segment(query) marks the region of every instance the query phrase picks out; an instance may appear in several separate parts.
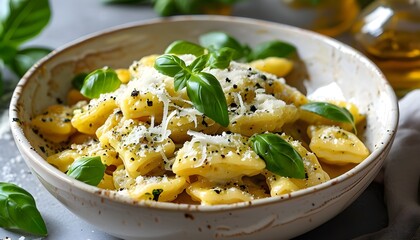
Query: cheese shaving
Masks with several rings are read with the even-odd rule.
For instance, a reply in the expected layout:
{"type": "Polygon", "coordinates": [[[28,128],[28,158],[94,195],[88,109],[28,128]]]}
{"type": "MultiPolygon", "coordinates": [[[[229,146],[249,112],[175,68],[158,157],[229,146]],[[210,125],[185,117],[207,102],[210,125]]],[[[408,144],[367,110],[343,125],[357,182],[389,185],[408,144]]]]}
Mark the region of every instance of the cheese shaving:
{"type": "Polygon", "coordinates": [[[240,113],[238,114],[242,115],[245,115],[246,111],[247,110],[245,105],[240,94],[238,93],[235,94],[235,95],[237,98],[240,106],[239,111],[240,109],[240,113]]]}
{"type": "Polygon", "coordinates": [[[203,144],[211,144],[224,146],[228,146],[230,145],[230,141],[229,140],[226,136],[226,133],[221,134],[223,135],[218,135],[214,136],[205,134],[203,133],[190,130],[188,130],[187,133],[189,135],[193,137],[194,138],[190,141],[193,142],[199,142],[203,144]]]}

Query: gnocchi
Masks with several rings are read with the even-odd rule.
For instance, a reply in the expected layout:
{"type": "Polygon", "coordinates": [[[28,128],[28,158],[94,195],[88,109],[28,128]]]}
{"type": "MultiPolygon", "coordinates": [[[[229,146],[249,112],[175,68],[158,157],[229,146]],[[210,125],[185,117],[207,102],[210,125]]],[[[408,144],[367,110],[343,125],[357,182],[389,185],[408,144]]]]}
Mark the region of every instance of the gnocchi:
{"type": "MultiPolygon", "coordinates": [[[[287,84],[283,78],[293,67],[292,60],[273,58],[259,60],[249,64],[232,61],[226,69],[206,68],[202,70],[213,75],[220,83],[227,105],[229,125],[223,126],[195,108],[188,92],[184,88],[176,91],[173,78],[160,73],[153,67],[158,55],[151,55],[134,62],[128,69],[118,69],[116,73],[122,85],[113,92],[101,94],[96,100],[81,97],[77,89],[70,89],[68,105],[54,105],[32,119],[32,128],[42,137],[58,146],[56,153],[47,156],[47,161],[64,173],[77,158],[88,156],[100,156],[106,170],[103,180],[98,186],[125,195],[137,201],[149,200],[171,202],[183,202],[207,205],[235,203],[285,194],[323,183],[330,179],[328,172],[322,168],[323,163],[338,165],[359,163],[369,155],[369,151],[349,126],[303,111],[299,107],[309,102],[305,95],[287,84]],[[264,133],[274,133],[286,141],[302,159],[306,178],[287,177],[269,170],[265,159],[255,151],[249,143],[252,136],[264,133]],[[184,201],[186,195],[189,200],[184,201]]],[[[353,104],[342,102],[341,106],[348,108],[357,120],[356,124],[363,122],[364,117],[353,104]]],[[[187,54],[178,56],[189,65],[195,61],[195,56],[187,54]]]]}

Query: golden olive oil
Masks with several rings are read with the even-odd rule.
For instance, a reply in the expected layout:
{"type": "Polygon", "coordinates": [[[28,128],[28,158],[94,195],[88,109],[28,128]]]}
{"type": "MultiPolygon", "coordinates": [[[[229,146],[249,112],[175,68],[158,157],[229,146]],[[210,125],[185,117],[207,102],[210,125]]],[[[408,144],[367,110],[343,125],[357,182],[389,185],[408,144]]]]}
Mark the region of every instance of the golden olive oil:
{"type": "Polygon", "coordinates": [[[413,89],[420,88],[420,1],[416,0],[381,0],[375,2],[362,13],[352,30],[354,36],[358,47],[381,69],[399,97],[405,96],[404,94],[413,89]]]}

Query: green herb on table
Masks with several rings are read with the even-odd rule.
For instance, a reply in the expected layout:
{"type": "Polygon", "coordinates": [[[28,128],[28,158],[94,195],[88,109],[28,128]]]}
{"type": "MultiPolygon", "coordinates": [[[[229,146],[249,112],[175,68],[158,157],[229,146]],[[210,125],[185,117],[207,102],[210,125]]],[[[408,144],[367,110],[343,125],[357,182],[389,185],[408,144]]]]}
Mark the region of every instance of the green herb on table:
{"type": "Polygon", "coordinates": [[[349,123],[351,124],[355,132],[356,132],[356,128],[353,116],[347,109],[330,103],[324,102],[311,102],[300,106],[300,109],[311,112],[328,119],[335,121],[349,123]]]}
{"type": "Polygon", "coordinates": [[[36,207],[35,201],[31,194],[25,190],[11,183],[0,182],[0,227],[7,229],[13,230],[17,230],[36,235],[41,236],[45,236],[48,234],[46,226],[44,221],[40,213],[36,207]]]}
{"type": "Polygon", "coordinates": [[[67,175],[85,183],[93,186],[97,186],[103,178],[106,169],[99,156],[93,157],[86,157],[75,160],[70,166],[67,172],[67,175]]]}
{"type": "Polygon", "coordinates": [[[296,150],[286,141],[276,134],[268,133],[263,134],[258,134],[251,137],[250,140],[251,146],[256,153],[266,162],[266,168],[270,171],[278,175],[286,177],[297,178],[301,179],[305,178],[305,171],[302,158],[296,150]]]}
{"type": "MultiPolygon", "coordinates": [[[[107,93],[111,92],[117,89],[121,84],[121,82],[118,77],[117,73],[113,69],[109,68],[104,68],[102,69],[98,69],[92,72],[85,77],[83,84],[80,91],[85,97],[91,98],[99,98],[100,94],[107,93]]],[[[75,81],[81,81],[76,79],[75,81]]],[[[79,82],[75,84],[80,84],[79,82]]]]}
{"type": "MultiPolygon", "coordinates": [[[[6,66],[19,77],[20,77],[36,62],[50,52],[50,49],[39,47],[21,47],[24,43],[38,35],[45,27],[49,22],[51,14],[48,0],[39,0],[35,1],[31,0],[1,0],[0,5],[0,76],[4,71],[6,66]]],[[[5,89],[3,85],[0,89],[1,90],[5,89]]]]}

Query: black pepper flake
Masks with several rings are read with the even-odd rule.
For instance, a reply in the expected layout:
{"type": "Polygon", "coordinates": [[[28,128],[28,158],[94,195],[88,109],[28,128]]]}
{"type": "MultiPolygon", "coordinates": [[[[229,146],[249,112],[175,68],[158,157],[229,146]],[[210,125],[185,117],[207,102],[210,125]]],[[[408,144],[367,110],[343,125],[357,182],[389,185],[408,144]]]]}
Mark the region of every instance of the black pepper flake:
{"type": "Polygon", "coordinates": [[[254,112],[258,109],[253,105],[251,105],[250,109],[253,113],[254,112]]]}
{"type": "Polygon", "coordinates": [[[59,98],[56,98],[56,100],[58,104],[62,104],[63,102],[64,101],[59,98]]]}
{"type": "Polygon", "coordinates": [[[42,146],[39,147],[42,152],[45,153],[46,153],[46,151],[44,147],[42,146]]]}
{"type": "Polygon", "coordinates": [[[233,88],[236,89],[239,87],[235,84],[233,84],[233,88]]]}
{"type": "Polygon", "coordinates": [[[232,81],[228,78],[226,78],[225,81],[229,83],[232,81]]]}
{"type": "Polygon", "coordinates": [[[208,127],[208,123],[206,122],[204,118],[203,119],[201,123],[206,127],[208,127]]]}
{"type": "Polygon", "coordinates": [[[225,155],[221,154],[221,157],[224,158],[225,158],[225,155]]]}
{"type": "Polygon", "coordinates": [[[215,191],[218,195],[219,193],[220,195],[221,191],[220,189],[214,189],[214,193],[215,191]]]}
{"type": "Polygon", "coordinates": [[[67,123],[71,121],[69,118],[66,118],[62,121],[65,123],[67,123]]]}
{"type": "Polygon", "coordinates": [[[233,102],[233,103],[230,104],[231,109],[232,108],[236,108],[237,106],[237,104],[233,102]]]}
{"type": "Polygon", "coordinates": [[[139,95],[139,91],[135,89],[131,92],[131,96],[134,97],[138,96],[139,95]]]}
{"type": "Polygon", "coordinates": [[[12,118],[12,121],[15,122],[20,122],[20,119],[18,118],[12,118]]]}
{"type": "Polygon", "coordinates": [[[306,179],[310,178],[308,176],[308,174],[309,173],[305,172],[305,179],[306,179]]]}
{"type": "Polygon", "coordinates": [[[149,107],[153,106],[153,101],[150,101],[148,98],[147,100],[147,104],[149,107]]]}

